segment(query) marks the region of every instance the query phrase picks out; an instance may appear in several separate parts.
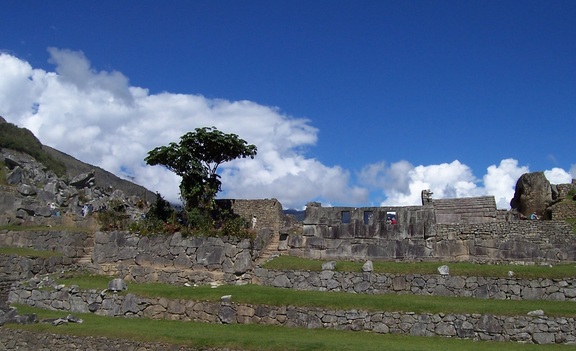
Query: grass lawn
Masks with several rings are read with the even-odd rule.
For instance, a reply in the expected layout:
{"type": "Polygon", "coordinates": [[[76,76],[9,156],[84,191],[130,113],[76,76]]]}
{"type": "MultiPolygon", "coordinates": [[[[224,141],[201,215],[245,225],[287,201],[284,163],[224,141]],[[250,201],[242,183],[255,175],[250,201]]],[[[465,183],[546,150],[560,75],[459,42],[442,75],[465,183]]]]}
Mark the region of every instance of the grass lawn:
{"type": "MultiPolygon", "coordinates": [[[[408,274],[438,274],[438,267],[442,265],[448,265],[450,269],[450,275],[455,276],[505,277],[508,277],[508,272],[513,271],[515,277],[530,279],[541,278],[558,279],[576,277],[576,262],[559,264],[551,266],[545,265],[491,265],[477,264],[466,262],[405,262],[373,261],[373,273],[388,273],[405,275],[408,274]]],[[[292,256],[282,255],[264,264],[263,268],[274,270],[299,270],[322,271],[322,264],[326,261],[301,258],[292,256]]],[[[337,261],[335,270],[343,272],[361,272],[364,262],[337,261]]]]}
{"type": "MultiPolygon", "coordinates": [[[[344,351],[350,350],[373,351],[460,351],[464,350],[475,351],[507,350],[511,351],[574,350],[574,345],[538,345],[507,342],[489,342],[433,337],[418,337],[405,335],[313,329],[293,328],[275,326],[231,324],[227,325],[177,321],[153,320],[142,318],[123,318],[103,317],[91,314],[73,314],[83,319],[81,324],[71,324],[55,327],[49,324],[21,325],[7,325],[3,327],[26,329],[37,332],[56,333],[83,336],[102,336],[150,342],[158,342],[202,348],[224,348],[248,350],[275,351],[297,350],[302,351],[331,351],[335,350],[344,351]]],[[[26,306],[17,306],[20,314],[36,313],[39,319],[65,317],[66,313],[38,309],[26,306]]]]}
{"type": "Polygon", "coordinates": [[[0,255],[15,255],[24,257],[35,258],[41,258],[60,257],[64,255],[58,252],[52,251],[41,250],[37,250],[29,248],[13,247],[0,247],[0,255]]]}
{"type": "MultiPolygon", "coordinates": [[[[576,303],[544,300],[509,300],[479,299],[459,297],[426,296],[407,294],[357,294],[340,292],[299,291],[295,290],[257,285],[225,285],[214,288],[205,285],[194,287],[155,283],[138,283],[128,282],[128,292],[143,297],[163,297],[171,299],[185,299],[197,301],[219,301],[223,295],[232,295],[232,302],[252,304],[283,306],[312,306],[334,310],[351,309],[360,309],[370,311],[378,311],[428,313],[473,313],[503,315],[524,315],[533,310],[542,309],[549,316],[576,316],[576,303]]],[[[75,284],[84,289],[96,289],[100,291],[106,289],[111,278],[106,276],[81,275],[57,280],[61,284],[68,286],[75,284]]]]}
{"type": "Polygon", "coordinates": [[[94,231],[89,228],[79,226],[63,225],[54,225],[50,226],[44,225],[0,225],[0,231],[4,230],[15,231],[27,231],[31,232],[38,231],[44,232],[48,231],[52,232],[54,231],[77,232],[90,232],[94,231]]]}

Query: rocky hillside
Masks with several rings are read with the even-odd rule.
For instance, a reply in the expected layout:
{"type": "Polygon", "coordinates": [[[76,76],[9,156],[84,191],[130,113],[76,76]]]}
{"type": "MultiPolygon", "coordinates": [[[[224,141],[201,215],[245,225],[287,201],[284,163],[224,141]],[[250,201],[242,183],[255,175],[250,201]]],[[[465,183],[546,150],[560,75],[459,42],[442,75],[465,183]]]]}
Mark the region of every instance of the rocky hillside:
{"type": "Polygon", "coordinates": [[[124,207],[129,215],[133,217],[139,216],[156,197],[154,193],[141,186],[120,178],[98,167],[85,163],[57,150],[41,144],[30,131],[14,126],[0,117],[0,133],[3,137],[0,141],[0,218],[0,224],[49,224],[58,223],[64,217],[83,218],[85,214],[104,209],[111,205],[124,207]],[[48,160],[46,162],[57,166],[55,171],[36,159],[48,160]]]}
{"type": "Polygon", "coordinates": [[[155,193],[150,191],[144,187],[124,179],[120,178],[113,174],[101,168],[82,162],[67,154],[43,144],[43,149],[53,158],[63,163],[66,167],[66,176],[71,179],[80,174],[85,173],[94,172],[94,176],[95,186],[102,187],[112,186],[112,188],[122,190],[126,195],[133,196],[138,196],[144,198],[146,201],[151,202],[155,200],[155,193]]]}

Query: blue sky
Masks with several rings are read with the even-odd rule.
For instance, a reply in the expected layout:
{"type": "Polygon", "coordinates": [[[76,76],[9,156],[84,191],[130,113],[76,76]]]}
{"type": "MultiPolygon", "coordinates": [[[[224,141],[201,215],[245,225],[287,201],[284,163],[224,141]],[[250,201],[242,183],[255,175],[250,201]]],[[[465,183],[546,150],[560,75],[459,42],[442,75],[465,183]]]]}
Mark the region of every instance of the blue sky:
{"type": "Polygon", "coordinates": [[[236,133],[260,149],[256,161],[233,162],[222,169],[223,191],[220,197],[253,198],[278,198],[286,208],[302,208],[308,201],[319,201],[326,205],[374,206],[418,204],[421,189],[430,188],[436,197],[495,195],[500,208],[507,208],[517,178],[527,171],[544,171],[552,183],[564,183],[576,177],[576,162],[571,141],[576,125],[576,1],[98,1],[7,1],[0,13],[0,114],[8,121],[32,130],[44,142],[76,157],[133,179],[171,200],[178,200],[178,179],[163,170],[142,164],[146,152],[200,126],[215,126],[224,131],[236,133]]]}

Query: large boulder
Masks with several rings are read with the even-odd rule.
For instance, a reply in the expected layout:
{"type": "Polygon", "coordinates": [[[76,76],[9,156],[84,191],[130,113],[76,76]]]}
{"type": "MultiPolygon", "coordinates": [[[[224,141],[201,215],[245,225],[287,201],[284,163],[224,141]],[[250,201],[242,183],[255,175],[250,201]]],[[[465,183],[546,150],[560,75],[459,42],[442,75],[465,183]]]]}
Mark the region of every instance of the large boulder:
{"type": "Polygon", "coordinates": [[[511,208],[516,210],[527,218],[533,213],[534,213],[543,219],[547,214],[546,208],[553,202],[552,187],[550,183],[546,178],[543,172],[524,173],[518,180],[516,184],[514,196],[510,203],[511,208]]]}

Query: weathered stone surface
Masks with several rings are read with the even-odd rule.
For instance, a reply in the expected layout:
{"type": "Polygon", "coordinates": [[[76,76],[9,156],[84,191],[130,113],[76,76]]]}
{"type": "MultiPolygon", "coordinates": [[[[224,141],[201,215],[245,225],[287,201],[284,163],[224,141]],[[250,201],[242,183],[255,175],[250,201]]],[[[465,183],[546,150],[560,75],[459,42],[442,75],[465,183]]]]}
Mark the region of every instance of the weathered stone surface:
{"type": "Polygon", "coordinates": [[[127,290],[127,288],[128,288],[126,283],[123,279],[119,278],[116,278],[109,282],[108,289],[111,291],[120,291],[127,290]]]}
{"type": "Polygon", "coordinates": [[[362,269],[363,272],[372,272],[373,270],[373,264],[371,260],[367,261],[363,264],[362,269]]]}
{"type": "Polygon", "coordinates": [[[534,213],[539,216],[544,216],[546,208],[552,201],[552,189],[550,183],[546,178],[543,172],[533,172],[524,174],[519,178],[516,184],[514,196],[510,203],[511,208],[515,209],[526,217],[529,218],[532,213],[534,213]]]}
{"type": "Polygon", "coordinates": [[[242,274],[246,272],[252,268],[252,257],[249,251],[248,250],[244,250],[235,257],[234,268],[234,273],[237,274],[242,274]]]}
{"type": "MultiPolygon", "coordinates": [[[[138,298],[130,294],[123,296],[115,294],[105,298],[96,313],[107,316],[116,316],[129,315],[133,317],[139,316],[158,319],[177,320],[188,318],[198,321],[214,323],[254,323],[313,328],[327,328],[343,330],[370,331],[380,333],[399,333],[423,336],[439,336],[501,341],[512,340],[522,342],[533,342],[538,344],[561,343],[575,343],[576,319],[572,317],[546,318],[539,316],[505,316],[472,314],[424,313],[351,310],[334,310],[294,306],[281,306],[238,304],[227,298],[217,302],[191,302],[186,300],[158,298],[138,298]]],[[[65,299],[69,296],[78,297],[86,306],[93,297],[93,293],[80,291],[74,295],[62,294],[54,294],[49,291],[32,290],[33,294],[21,294],[24,290],[35,289],[28,285],[20,284],[12,296],[11,302],[39,306],[65,306],[54,301],[65,299]]],[[[72,321],[67,317],[62,320],[66,322],[72,321]]]]}
{"type": "Polygon", "coordinates": [[[328,262],[324,262],[322,265],[322,270],[334,270],[336,266],[336,262],[334,261],[330,261],[328,262]]]}

